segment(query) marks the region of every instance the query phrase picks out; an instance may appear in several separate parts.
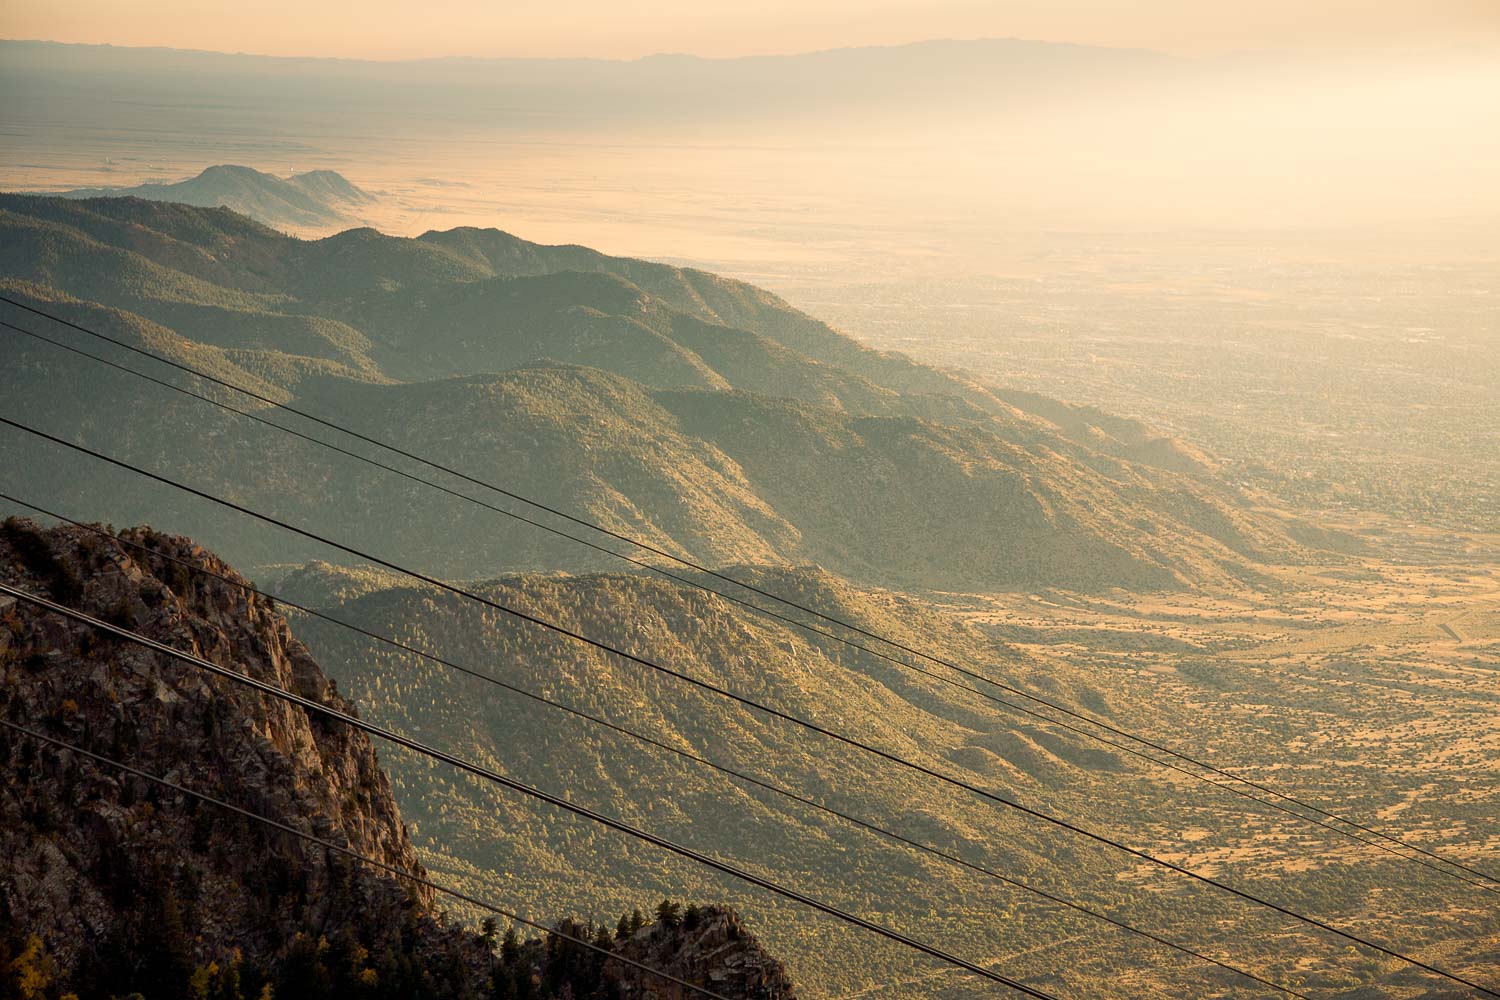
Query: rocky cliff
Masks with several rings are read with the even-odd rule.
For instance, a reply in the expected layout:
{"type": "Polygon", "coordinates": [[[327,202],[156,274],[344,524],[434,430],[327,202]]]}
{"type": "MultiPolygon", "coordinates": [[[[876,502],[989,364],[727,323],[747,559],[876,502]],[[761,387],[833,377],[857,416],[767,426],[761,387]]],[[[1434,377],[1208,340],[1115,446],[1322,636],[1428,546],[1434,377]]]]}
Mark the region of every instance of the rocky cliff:
{"type": "MultiPolygon", "coordinates": [[[[427,887],[357,865],[331,851],[10,730],[0,732],[0,997],[15,987],[32,1000],[141,994],[148,1000],[189,995],[237,1000],[269,993],[281,1000],[339,995],[444,999],[502,995],[520,978],[526,996],[669,997],[614,960],[559,965],[556,938],[530,945],[535,963],[493,953],[494,937],[445,924],[427,887]]],[[[191,666],[8,597],[0,597],[0,716],[372,857],[416,878],[424,875],[370,740],[365,735],[191,666]]],[[[139,528],[110,534],[10,519],[0,525],[0,580],[350,714],[355,713],[270,603],[245,589],[233,569],[189,540],[139,528]]],[[[708,908],[690,929],[676,924],[604,941],[619,953],[732,997],[792,997],[781,965],[763,955],[731,912],[708,908]]]]}
{"type": "MultiPolygon", "coordinates": [[[[135,968],[146,936],[180,923],[183,940],[166,942],[166,964],[223,964],[236,954],[269,959],[283,951],[300,931],[341,931],[350,907],[359,906],[370,946],[384,944],[432,904],[429,889],[351,870],[320,849],[79,757],[7,732],[0,745],[7,780],[0,787],[0,854],[6,859],[0,889],[12,922],[44,938],[61,971],[91,980],[159,981],[161,970],[135,968]]],[[[234,683],[7,598],[0,598],[0,703],[4,717],[343,845],[415,875],[423,874],[374,751],[366,736],[234,683]]],[[[0,527],[0,579],[330,706],[353,712],[273,608],[239,588],[192,572],[166,557],[181,558],[234,579],[233,570],[189,541],[136,528],[120,538],[145,545],[151,555],[80,529],[43,530],[13,519],[0,527]]]]}

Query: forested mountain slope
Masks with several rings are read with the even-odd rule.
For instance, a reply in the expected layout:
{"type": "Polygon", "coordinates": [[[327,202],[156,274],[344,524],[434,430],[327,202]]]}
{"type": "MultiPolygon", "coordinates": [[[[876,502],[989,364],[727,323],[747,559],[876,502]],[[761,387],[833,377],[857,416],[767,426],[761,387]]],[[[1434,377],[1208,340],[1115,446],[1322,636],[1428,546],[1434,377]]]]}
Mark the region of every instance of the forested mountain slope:
{"type": "MultiPolygon", "coordinates": [[[[443,743],[541,787],[567,789],[569,798],[734,862],[796,881],[804,890],[921,937],[963,943],[963,954],[1011,955],[1020,940],[1039,944],[1084,934],[1092,944],[1072,950],[1082,977],[1096,980],[1129,944],[1006,887],[782,797],[432,662],[295,612],[293,625],[375,720],[443,743]]],[[[1133,901],[1113,881],[1112,859],[941,786],[698,689],[439,591],[381,573],[314,564],[272,584],[276,592],[354,624],[806,796],[965,858],[1125,908],[1144,921],[1175,923],[1176,896],[1133,901]]],[[[518,576],[470,585],[479,593],[774,706],[996,790],[1105,822],[1128,808],[1132,823],[1149,821],[1160,807],[1125,760],[874,656],[752,616],[691,588],[638,575],[518,576]]],[[[445,877],[480,886],[499,871],[530,901],[557,900],[574,912],[592,912],[631,884],[727,899],[743,912],[763,914],[766,939],[802,982],[835,996],[929,971],[930,963],[771,896],[707,874],[661,852],[439,771],[408,754],[394,754],[387,763],[426,862],[445,877]],[[498,824],[516,835],[498,840],[487,833],[498,824]]],[[[863,627],[936,648],[1000,677],[1040,684],[1052,696],[1109,713],[1113,706],[1084,674],[1039,676],[1024,657],[897,594],[861,591],[823,573],[733,568],[736,576],[863,627]]],[[[1055,953],[1006,969],[1049,982],[1055,953]]],[[[941,988],[911,994],[966,996],[964,977],[945,977],[941,988]]]]}
{"type": "MultiPolygon", "coordinates": [[[[1256,561],[1297,559],[1299,550],[1279,520],[1253,510],[1201,459],[1131,422],[988,388],[860,345],[757,288],[701,272],[602,255],[580,247],[542,247],[493,230],[458,230],[405,240],[357,229],[318,241],[290,239],[228,211],[125,199],[69,200],[0,195],[0,290],[13,297],[320,414],[699,560],[818,563],[844,575],[909,586],[1174,586],[1254,578],[1256,561]]],[[[420,553],[432,570],[471,577],[506,569],[599,566],[570,545],[445,501],[371,470],[6,330],[0,341],[7,410],[68,436],[288,515],[409,557],[420,553]]],[[[163,521],[213,540],[243,562],[261,563],[320,556],[69,457],[64,461],[7,431],[0,446],[6,458],[33,466],[44,499],[111,498],[88,516],[163,521]]],[[[11,320],[125,361],[118,350],[5,306],[11,320]]]]}

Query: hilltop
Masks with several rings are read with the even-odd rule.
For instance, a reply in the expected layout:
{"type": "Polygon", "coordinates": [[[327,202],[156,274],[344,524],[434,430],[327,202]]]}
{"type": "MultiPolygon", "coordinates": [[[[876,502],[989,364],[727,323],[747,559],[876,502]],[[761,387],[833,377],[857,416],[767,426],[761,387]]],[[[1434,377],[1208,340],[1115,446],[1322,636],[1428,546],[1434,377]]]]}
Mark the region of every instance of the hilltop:
{"type": "Polygon", "coordinates": [[[57,196],[72,199],[111,198],[138,198],[151,201],[179,203],[201,207],[224,207],[245,215],[273,228],[324,230],[359,221],[361,209],[375,203],[376,197],[356,186],[334,170],[316,170],[281,178],[246,166],[218,165],[208,167],[194,177],[174,182],[152,182],[116,188],[88,188],[59,192],[57,196]]]}
{"type": "MultiPolygon", "coordinates": [[[[123,199],[70,200],[0,195],[0,281],[10,295],[477,474],[698,560],[809,563],[870,582],[931,587],[1055,586],[1156,588],[1255,579],[1257,562],[1300,558],[1283,520],[1257,511],[1202,458],[1134,422],[990,387],[861,345],[759,288],[695,270],[526,241],[496,230],[457,229],[405,240],[358,228],[322,240],[294,240],[229,211],[123,199]]],[[[5,392],[19,407],[104,449],[139,458],[354,540],[462,577],[513,569],[597,568],[595,556],[482,511],[416,492],[377,472],[9,334],[2,338],[5,392]]],[[[84,482],[108,504],[89,513],[123,522],[167,513],[246,563],[288,562],[323,556],[75,461],[43,457],[10,434],[0,448],[36,466],[39,500],[65,500],[84,482]]]]}

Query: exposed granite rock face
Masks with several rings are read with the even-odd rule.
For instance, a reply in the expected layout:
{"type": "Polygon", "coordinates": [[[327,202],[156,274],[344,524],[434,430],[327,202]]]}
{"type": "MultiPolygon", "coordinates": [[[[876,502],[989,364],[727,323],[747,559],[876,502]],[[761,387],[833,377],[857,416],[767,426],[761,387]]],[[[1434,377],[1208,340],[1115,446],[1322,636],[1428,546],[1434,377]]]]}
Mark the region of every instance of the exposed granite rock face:
{"type": "MultiPolygon", "coordinates": [[[[65,973],[106,945],[140,895],[169,889],[193,942],[195,962],[221,961],[236,948],[248,956],[272,958],[299,929],[310,926],[336,931],[351,909],[384,917],[394,933],[431,906],[430,890],[329,860],[327,851],[79,757],[0,730],[0,900],[16,923],[44,935],[65,973]]],[[[422,872],[373,747],[366,735],[199,669],[8,598],[0,596],[0,715],[351,848],[413,874],[422,872]]],[[[272,607],[247,592],[81,529],[42,529],[14,519],[0,528],[0,579],[345,712],[354,712],[272,607]]],[[[234,578],[234,570],[188,540],[133,528],[120,536],[234,578]]]]}
{"type": "MultiPolygon", "coordinates": [[[[0,936],[37,935],[56,968],[55,991],[81,983],[84,997],[120,995],[119,984],[157,983],[147,1000],[176,996],[192,974],[241,964],[266,984],[275,973],[310,997],[336,991],[328,967],[347,977],[364,996],[446,1000],[505,995],[498,986],[523,979],[535,1000],[577,996],[672,1000],[699,995],[611,959],[570,960],[555,938],[530,942],[506,960],[475,934],[434,919],[432,891],[66,750],[0,728],[0,936]]],[[[370,741],[363,733],[161,654],[6,596],[0,596],[0,716],[356,851],[416,877],[424,875],[370,741]]],[[[188,540],[137,527],[110,537],[70,526],[47,529],[15,518],[0,524],[0,580],[347,713],[355,714],[268,601],[173,561],[178,560],[243,583],[228,565],[188,540]]],[[[765,954],[732,910],[709,906],[674,926],[648,925],[626,941],[603,938],[619,954],[734,999],[796,1000],[783,966],[765,954]]]]}
{"type": "MultiPolygon", "coordinates": [[[[782,963],[766,953],[756,938],[745,929],[738,914],[729,907],[709,906],[698,912],[697,918],[670,928],[657,924],[647,926],[617,946],[616,952],[693,984],[706,987],[726,996],[775,1000],[796,1000],[794,986],[782,963]]],[[[622,987],[620,995],[631,1000],[694,1000],[702,995],[614,960],[605,966],[605,976],[622,987]]]]}

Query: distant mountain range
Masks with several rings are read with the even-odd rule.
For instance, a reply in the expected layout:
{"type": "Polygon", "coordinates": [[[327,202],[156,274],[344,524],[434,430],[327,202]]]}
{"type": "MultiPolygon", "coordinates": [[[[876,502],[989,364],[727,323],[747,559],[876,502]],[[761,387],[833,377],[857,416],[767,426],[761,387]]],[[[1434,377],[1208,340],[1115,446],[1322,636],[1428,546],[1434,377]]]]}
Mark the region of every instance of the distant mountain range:
{"type": "Polygon", "coordinates": [[[204,207],[224,207],[250,217],[272,228],[328,228],[360,222],[359,210],[374,203],[376,198],[333,170],[317,170],[282,178],[246,166],[220,165],[208,167],[195,177],[172,183],[146,183],[130,187],[77,189],[58,193],[59,197],[78,199],[106,197],[132,197],[204,207]]]}
{"type": "MultiPolygon", "coordinates": [[[[0,196],[0,282],[9,294],[350,425],[658,545],[708,562],[814,562],[853,579],[906,586],[1166,587],[1254,576],[1257,561],[1298,557],[1282,521],[1250,508],[1199,455],[1134,423],[1022,394],[1009,395],[895,355],[870,350],[758,288],[709,274],[563,246],[539,246],[495,230],[460,229],[404,240],[363,228],[314,242],[290,238],[230,212],[138,200],[0,196]]],[[[88,442],[455,576],[478,576],[509,569],[599,567],[598,555],[172,394],[7,332],[0,340],[6,409],[88,442]]],[[[41,453],[9,432],[0,444],[7,460],[33,462],[27,488],[93,516],[122,521],[165,519],[252,564],[327,556],[73,458],[41,453]]],[[[61,329],[6,309],[6,316],[65,337],[61,329]]]]}
{"type": "MultiPolygon", "coordinates": [[[[68,44],[40,41],[0,40],[0,77],[22,94],[54,92],[60,79],[109,75],[128,80],[131,87],[162,94],[191,84],[206,97],[234,102],[320,101],[334,88],[347,109],[360,112],[373,104],[430,110],[440,106],[447,120],[511,121],[542,115],[565,122],[622,116],[633,118],[738,114],[754,109],[796,114],[808,107],[903,104],[930,98],[1050,98],[1081,91],[1183,82],[1204,76],[1202,62],[1150,51],[1006,38],[966,40],[940,39],[898,45],[855,47],[802,53],[718,59],[667,53],[626,60],[578,58],[444,58],[396,60],[279,57],[164,48],[68,44]],[[513,95],[501,104],[489,100],[500,95],[513,95]]],[[[1224,60],[1213,60],[1208,71],[1221,71],[1224,60]]]]}

